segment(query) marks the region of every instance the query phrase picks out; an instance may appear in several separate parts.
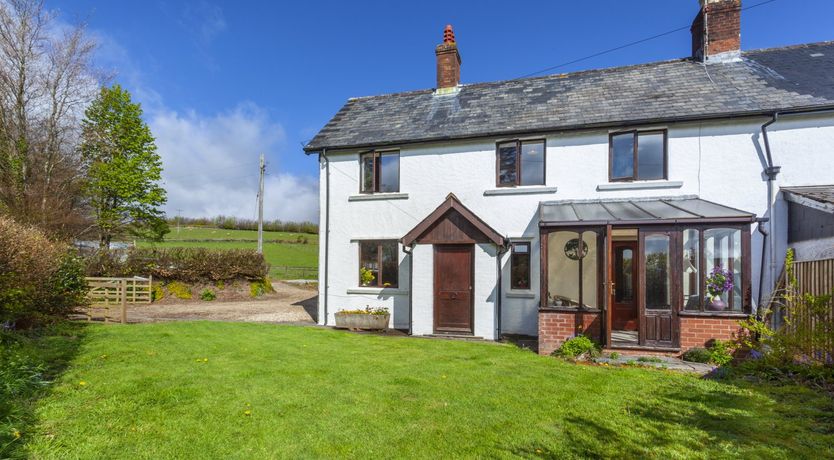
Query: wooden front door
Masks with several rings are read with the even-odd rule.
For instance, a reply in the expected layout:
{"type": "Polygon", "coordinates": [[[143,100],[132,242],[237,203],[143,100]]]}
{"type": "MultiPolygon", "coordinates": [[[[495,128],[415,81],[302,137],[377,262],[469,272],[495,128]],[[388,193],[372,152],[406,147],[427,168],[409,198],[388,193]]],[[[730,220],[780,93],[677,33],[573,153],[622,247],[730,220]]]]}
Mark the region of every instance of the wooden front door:
{"type": "Polygon", "coordinates": [[[642,287],[640,295],[640,326],[639,341],[641,345],[673,348],[679,345],[679,325],[675,306],[678,295],[678,277],[680,265],[677,232],[658,230],[640,230],[640,283],[642,287]]]}
{"type": "Polygon", "coordinates": [[[442,333],[473,334],[473,295],[474,281],[473,277],[474,245],[434,245],[434,332],[442,333]]]}
{"type": "Polygon", "coordinates": [[[626,242],[613,242],[613,284],[611,294],[612,330],[637,331],[639,310],[638,305],[638,245],[636,240],[626,242]]]}

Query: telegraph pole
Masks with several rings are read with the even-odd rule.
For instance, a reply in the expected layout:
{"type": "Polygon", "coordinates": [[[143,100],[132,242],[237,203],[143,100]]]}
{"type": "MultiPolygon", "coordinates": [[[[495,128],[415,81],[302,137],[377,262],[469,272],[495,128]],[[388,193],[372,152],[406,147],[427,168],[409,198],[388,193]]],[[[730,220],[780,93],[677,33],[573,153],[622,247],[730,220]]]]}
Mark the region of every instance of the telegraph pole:
{"type": "Polygon", "coordinates": [[[177,223],[177,234],[178,236],[180,232],[181,216],[182,209],[179,208],[175,211],[177,211],[177,219],[176,217],[177,223]]]}
{"type": "Polygon", "coordinates": [[[260,154],[259,182],[258,205],[258,232],[257,253],[262,254],[263,252],[263,205],[264,185],[265,163],[264,154],[260,154]]]}

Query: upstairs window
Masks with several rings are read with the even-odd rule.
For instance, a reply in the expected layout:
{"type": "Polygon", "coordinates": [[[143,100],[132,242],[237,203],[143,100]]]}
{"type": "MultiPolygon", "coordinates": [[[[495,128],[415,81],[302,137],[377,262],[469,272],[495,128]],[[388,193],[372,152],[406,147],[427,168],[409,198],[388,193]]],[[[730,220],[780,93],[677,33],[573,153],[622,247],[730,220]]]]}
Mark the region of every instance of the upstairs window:
{"type": "Polygon", "coordinates": [[[667,179],[667,133],[664,129],[660,131],[634,131],[612,134],[610,135],[609,150],[609,181],[658,180],[667,179]]]}
{"type": "Polygon", "coordinates": [[[510,187],[524,185],[545,185],[545,140],[525,141],[519,141],[502,142],[497,144],[497,187],[510,187]]]}
{"type": "Polygon", "coordinates": [[[386,193],[399,192],[399,151],[385,151],[383,152],[371,152],[360,155],[361,177],[361,193],[386,193]]]}
{"type": "Polygon", "coordinates": [[[396,288],[398,285],[398,269],[399,265],[398,254],[398,242],[395,240],[374,240],[372,241],[361,241],[359,244],[359,256],[360,264],[359,277],[360,286],[387,288],[396,288]]]}
{"type": "Polygon", "coordinates": [[[530,289],[530,242],[518,242],[511,245],[511,289],[525,290],[530,289]]]}

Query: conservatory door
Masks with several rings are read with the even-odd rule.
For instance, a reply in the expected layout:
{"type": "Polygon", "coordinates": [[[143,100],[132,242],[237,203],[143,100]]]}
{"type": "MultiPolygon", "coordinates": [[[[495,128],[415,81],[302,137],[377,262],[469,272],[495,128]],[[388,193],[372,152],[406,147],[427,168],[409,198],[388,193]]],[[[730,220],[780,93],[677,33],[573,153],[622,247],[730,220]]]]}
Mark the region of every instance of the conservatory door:
{"type": "Polygon", "coordinates": [[[676,277],[678,240],[676,232],[669,230],[640,229],[640,285],[644,287],[640,291],[640,345],[667,348],[677,348],[679,341],[679,327],[675,304],[677,296],[677,285],[674,281],[676,277]]]}

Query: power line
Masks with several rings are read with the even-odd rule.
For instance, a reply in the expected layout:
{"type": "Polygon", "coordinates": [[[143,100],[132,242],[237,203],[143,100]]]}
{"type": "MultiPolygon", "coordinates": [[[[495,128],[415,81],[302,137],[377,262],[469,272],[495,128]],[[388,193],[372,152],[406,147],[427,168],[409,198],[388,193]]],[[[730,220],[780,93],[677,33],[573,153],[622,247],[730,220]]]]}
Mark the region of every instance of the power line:
{"type": "MultiPolygon", "coordinates": [[[[547,72],[563,67],[606,54],[646,42],[684,30],[688,29],[692,26],[689,25],[681,27],[628,43],[576,59],[553,66],[531,73],[524,75],[518,78],[525,78],[534,76],[542,73],[547,72]]],[[[765,1],[743,8],[739,11],[745,11],[777,1],[778,0],[765,0],[765,1]]]]}

